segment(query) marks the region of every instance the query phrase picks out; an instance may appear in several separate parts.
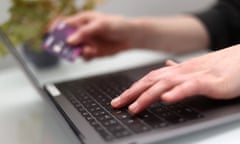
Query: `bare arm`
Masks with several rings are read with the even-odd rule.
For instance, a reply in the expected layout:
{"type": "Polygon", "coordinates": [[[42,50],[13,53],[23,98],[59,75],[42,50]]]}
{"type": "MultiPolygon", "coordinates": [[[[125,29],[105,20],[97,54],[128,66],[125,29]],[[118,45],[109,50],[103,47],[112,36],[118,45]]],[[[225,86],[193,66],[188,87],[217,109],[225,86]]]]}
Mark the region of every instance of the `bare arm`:
{"type": "Polygon", "coordinates": [[[146,18],[130,18],[119,16],[113,15],[109,15],[98,13],[88,12],[86,13],[80,13],[76,15],[70,17],[65,20],[68,24],[76,26],[78,29],[76,33],[69,37],[68,42],[74,45],[85,41],[86,44],[83,53],[83,58],[90,59],[96,57],[102,56],[111,55],[124,50],[132,48],[147,48],[157,50],[161,50],[178,54],[180,53],[184,53],[207,48],[209,44],[209,37],[207,32],[204,26],[198,19],[193,16],[189,15],[177,16],[146,18]]]}
{"type": "Polygon", "coordinates": [[[193,16],[189,15],[184,15],[182,16],[163,17],[159,18],[144,18],[136,19],[132,20],[133,25],[135,25],[135,33],[136,43],[136,47],[150,48],[162,50],[169,52],[178,53],[192,52],[193,51],[208,48],[209,44],[209,38],[208,33],[202,23],[198,19],[193,16]]]}

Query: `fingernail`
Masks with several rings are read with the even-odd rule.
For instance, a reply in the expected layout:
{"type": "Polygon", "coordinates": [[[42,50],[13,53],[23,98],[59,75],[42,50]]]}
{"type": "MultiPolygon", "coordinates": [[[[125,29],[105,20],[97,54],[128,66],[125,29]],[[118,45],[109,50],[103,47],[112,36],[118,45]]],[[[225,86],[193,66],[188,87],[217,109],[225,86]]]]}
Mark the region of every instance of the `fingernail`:
{"type": "Polygon", "coordinates": [[[118,97],[116,98],[111,101],[111,105],[114,107],[118,107],[120,104],[120,97],[118,97]]]}
{"type": "Polygon", "coordinates": [[[133,104],[129,106],[129,111],[134,114],[137,113],[138,109],[138,104],[139,103],[135,102],[133,104]]]}
{"type": "Polygon", "coordinates": [[[174,95],[173,95],[169,93],[166,93],[162,95],[161,98],[163,101],[172,101],[173,98],[174,100],[174,95]]]}

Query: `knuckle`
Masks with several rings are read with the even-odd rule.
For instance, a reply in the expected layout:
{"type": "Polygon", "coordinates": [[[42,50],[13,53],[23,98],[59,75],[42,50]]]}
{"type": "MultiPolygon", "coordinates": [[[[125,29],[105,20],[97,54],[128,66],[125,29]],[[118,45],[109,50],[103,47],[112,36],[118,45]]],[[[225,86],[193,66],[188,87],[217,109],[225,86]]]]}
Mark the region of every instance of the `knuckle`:
{"type": "Polygon", "coordinates": [[[162,78],[161,77],[161,81],[166,84],[168,84],[168,85],[173,83],[174,82],[174,78],[170,76],[166,76],[162,78]]]}
{"type": "Polygon", "coordinates": [[[198,79],[193,79],[191,82],[193,87],[195,84],[196,86],[201,87],[202,85],[202,81],[201,80],[197,78],[198,79]]]}
{"type": "Polygon", "coordinates": [[[150,72],[143,78],[143,82],[146,83],[152,83],[156,81],[156,78],[157,74],[156,70],[154,70],[150,72]]]}
{"type": "Polygon", "coordinates": [[[142,83],[147,85],[151,85],[155,83],[156,81],[155,77],[150,75],[149,75],[144,78],[143,79],[142,83]]]}
{"type": "Polygon", "coordinates": [[[147,83],[152,84],[158,81],[160,81],[166,84],[171,84],[175,83],[176,80],[177,82],[176,76],[169,72],[170,73],[159,74],[159,72],[155,70],[155,71],[150,72],[144,79],[144,82],[147,83]]]}
{"type": "Polygon", "coordinates": [[[158,70],[154,70],[150,71],[148,75],[154,77],[158,75],[158,70]]]}
{"type": "Polygon", "coordinates": [[[151,98],[153,94],[152,90],[148,90],[144,92],[141,96],[141,100],[145,101],[151,99],[151,98]]]}

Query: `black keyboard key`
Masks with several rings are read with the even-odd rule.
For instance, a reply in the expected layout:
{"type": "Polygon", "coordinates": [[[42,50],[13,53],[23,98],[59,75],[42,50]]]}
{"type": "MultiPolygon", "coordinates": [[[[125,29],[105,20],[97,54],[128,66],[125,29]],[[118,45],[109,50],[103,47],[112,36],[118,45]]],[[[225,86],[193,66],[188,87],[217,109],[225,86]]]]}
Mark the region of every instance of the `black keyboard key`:
{"type": "MultiPolygon", "coordinates": [[[[185,121],[185,118],[179,115],[173,111],[169,110],[169,107],[168,109],[167,105],[162,104],[161,106],[152,108],[153,109],[149,109],[157,116],[160,117],[166,121],[173,124],[180,123],[185,121]]],[[[173,108],[173,106],[170,107],[173,108]]],[[[174,108],[176,108],[175,106],[174,108]]]]}
{"type": "Polygon", "coordinates": [[[125,119],[128,119],[132,117],[128,112],[124,111],[116,111],[118,112],[113,112],[113,115],[117,118],[122,121],[125,119]]]}
{"type": "Polygon", "coordinates": [[[131,114],[128,113],[126,109],[120,109],[122,110],[118,110],[112,111],[112,114],[119,120],[125,124],[128,128],[136,133],[139,133],[150,130],[150,128],[142,122],[136,117],[131,115],[131,114]]]}
{"type": "Polygon", "coordinates": [[[149,109],[156,114],[158,114],[168,111],[167,109],[162,107],[163,106],[157,107],[156,107],[149,109]]]}
{"type": "Polygon", "coordinates": [[[168,112],[170,111],[162,113],[161,112],[160,116],[167,121],[174,124],[179,123],[185,121],[185,119],[179,116],[172,112],[168,112]]]}
{"type": "Polygon", "coordinates": [[[189,107],[185,106],[182,106],[174,109],[171,109],[179,115],[185,118],[186,119],[191,119],[189,120],[203,117],[202,115],[189,107]]]}
{"type": "Polygon", "coordinates": [[[141,119],[142,120],[151,127],[154,128],[159,128],[166,127],[168,124],[169,123],[163,120],[164,119],[159,118],[153,114],[147,111],[145,111],[140,114],[139,115],[139,116],[141,119]]]}
{"type": "Polygon", "coordinates": [[[140,120],[136,119],[132,118],[134,119],[129,119],[124,121],[124,122],[128,127],[130,129],[136,133],[140,133],[145,132],[151,130],[151,128],[150,127],[146,125],[142,122],[140,120]]]}

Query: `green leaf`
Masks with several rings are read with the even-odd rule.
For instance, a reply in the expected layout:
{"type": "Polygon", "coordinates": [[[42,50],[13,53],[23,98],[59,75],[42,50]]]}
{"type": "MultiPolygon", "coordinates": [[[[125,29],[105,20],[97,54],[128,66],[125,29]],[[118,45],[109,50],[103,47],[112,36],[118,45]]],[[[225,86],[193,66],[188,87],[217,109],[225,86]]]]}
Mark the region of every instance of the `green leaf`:
{"type": "MultiPolygon", "coordinates": [[[[75,0],[20,0],[11,0],[12,4],[11,8],[9,9],[10,15],[10,19],[1,26],[2,28],[9,37],[12,42],[16,45],[21,44],[27,41],[31,41],[31,42],[35,49],[40,49],[41,41],[43,33],[47,23],[54,18],[60,15],[68,15],[76,13],[79,11],[88,10],[93,10],[98,3],[97,0],[86,0],[82,7],[78,8],[75,4],[75,0]]],[[[3,45],[0,45],[0,55],[5,54],[6,50],[3,45]]]]}

